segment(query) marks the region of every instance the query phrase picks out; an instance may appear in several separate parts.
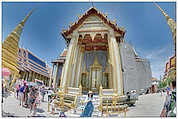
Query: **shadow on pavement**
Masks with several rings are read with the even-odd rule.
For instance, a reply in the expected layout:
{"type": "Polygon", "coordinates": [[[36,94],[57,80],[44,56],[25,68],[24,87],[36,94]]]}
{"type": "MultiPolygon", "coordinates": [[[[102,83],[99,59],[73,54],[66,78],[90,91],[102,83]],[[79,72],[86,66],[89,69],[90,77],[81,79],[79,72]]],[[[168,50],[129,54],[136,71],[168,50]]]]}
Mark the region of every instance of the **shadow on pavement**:
{"type": "Polygon", "coordinates": [[[41,115],[37,114],[36,116],[31,116],[34,117],[47,117],[45,115],[41,115]]]}
{"type": "Polygon", "coordinates": [[[44,103],[48,103],[48,101],[40,101],[44,103]]]}
{"type": "Polygon", "coordinates": [[[4,98],[8,98],[6,97],[13,95],[9,92],[3,92],[5,93],[1,96],[4,98]]]}
{"type": "Polygon", "coordinates": [[[37,112],[42,113],[46,112],[42,109],[38,108],[37,108],[37,112]]]}
{"type": "Polygon", "coordinates": [[[16,117],[14,115],[16,114],[12,113],[9,113],[3,112],[2,115],[2,117],[16,117]]]}

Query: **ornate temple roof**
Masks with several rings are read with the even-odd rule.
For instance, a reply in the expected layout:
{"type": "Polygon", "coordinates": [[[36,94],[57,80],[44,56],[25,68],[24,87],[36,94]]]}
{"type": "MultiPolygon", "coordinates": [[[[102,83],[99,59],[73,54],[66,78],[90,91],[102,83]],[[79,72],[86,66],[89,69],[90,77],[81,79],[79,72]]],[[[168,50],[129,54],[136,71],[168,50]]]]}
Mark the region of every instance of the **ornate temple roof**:
{"type": "Polygon", "coordinates": [[[59,56],[62,57],[60,56],[65,57],[67,54],[67,49],[64,49],[63,53],[59,56]]]}
{"type": "Polygon", "coordinates": [[[87,10],[87,12],[80,17],[79,18],[78,20],[69,27],[69,29],[65,30],[62,31],[62,36],[66,39],[64,40],[69,40],[71,39],[67,39],[68,34],[69,35],[83,23],[89,16],[94,15],[95,15],[102,19],[103,22],[112,28],[113,28],[114,31],[119,33],[119,35],[120,33],[122,37],[124,37],[125,31],[117,26],[116,23],[113,22],[108,19],[106,15],[105,15],[99,11],[94,7],[93,6],[87,10]]]}
{"type": "Polygon", "coordinates": [[[64,49],[63,51],[58,58],[59,59],[57,59],[51,62],[54,63],[59,63],[63,64],[65,61],[65,59],[67,55],[67,49],[64,49]]]}

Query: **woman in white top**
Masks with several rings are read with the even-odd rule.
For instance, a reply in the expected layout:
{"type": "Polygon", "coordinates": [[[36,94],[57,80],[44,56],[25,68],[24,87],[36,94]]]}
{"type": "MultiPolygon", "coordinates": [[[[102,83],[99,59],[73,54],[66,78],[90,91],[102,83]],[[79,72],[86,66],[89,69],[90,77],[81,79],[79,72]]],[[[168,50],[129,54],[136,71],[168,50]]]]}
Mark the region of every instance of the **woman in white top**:
{"type": "Polygon", "coordinates": [[[90,90],[88,94],[88,98],[87,101],[86,99],[87,103],[84,110],[80,116],[81,117],[91,117],[94,109],[94,106],[92,102],[93,100],[93,92],[91,91],[90,90]]]}

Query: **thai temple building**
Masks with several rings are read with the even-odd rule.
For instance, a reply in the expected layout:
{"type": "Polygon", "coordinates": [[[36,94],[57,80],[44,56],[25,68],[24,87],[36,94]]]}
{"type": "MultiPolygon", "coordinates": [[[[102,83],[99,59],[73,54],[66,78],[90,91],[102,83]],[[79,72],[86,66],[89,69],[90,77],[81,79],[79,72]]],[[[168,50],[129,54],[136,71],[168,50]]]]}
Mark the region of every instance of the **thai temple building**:
{"type": "Polygon", "coordinates": [[[50,88],[51,87],[53,83],[53,88],[55,89],[60,86],[60,80],[58,79],[60,79],[62,71],[63,66],[65,62],[67,51],[67,49],[64,49],[63,53],[61,54],[57,60],[53,61],[52,62],[53,66],[51,74],[51,78],[50,76],[51,79],[49,83],[50,88]],[[58,80],[56,80],[57,78],[58,80]]]}
{"type": "Polygon", "coordinates": [[[116,20],[113,22],[108,19],[106,15],[97,10],[93,5],[86,13],[81,16],[78,16],[78,20],[74,23],[70,25],[69,29],[62,31],[62,35],[67,43],[67,47],[55,61],[52,61],[53,65],[52,74],[50,80],[50,87],[58,88],[65,93],[69,93],[68,90],[69,87],[74,88],[82,88],[82,94],[86,94],[88,91],[92,91],[97,95],[103,89],[113,89],[115,94],[116,93],[119,95],[123,95],[135,89],[138,93],[142,89],[150,88],[152,84],[152,74],[149,61],[145,59],[139,57],[132,46],[125,42],[124,38],[125,34],[125,30],[117,26],[116,20]]]}
{"type": "Polygon", "coordinates": [[[19,43],[20,37],[24,27],[24,25],[28,19],[29,17],[30,15],[31,17],[32,11],[30,11],[28,15],[24,18],[24,20],[19,23],[21,24],[18,24],[16,28],[11,32],[3,42],[2,45],[2,68],[9,68],[7,69],[11,72],[10,76],[11,84],[10,89],[14,83],[15,82],[17,78],[19,78],[20,74],[19,76],[18,61],[18,55],[19,43]]]}
{"type": "Polygon", "coordinates": [[[43,61],[39,58],[29,51],[23,48],[19,48],[18,53],[18,67],[20,71],[19,73],[20,75],[20,79],[23,79],[29,81],[34,81],[36,79],[43,81],[43,84],[47,86],[49,85],[49,80],[50,74],[49,70],[50,70],[49,66],[43,61]]]}
{"type": "Polygon", "coordinates": [[[171,57],[170,57],[168,62],[166,62],[165,70],[164,73],[163,79],[165,82],[167,78],[174,79],[176,79],[176,58],[177,57],[173,56],[171,57]]]}

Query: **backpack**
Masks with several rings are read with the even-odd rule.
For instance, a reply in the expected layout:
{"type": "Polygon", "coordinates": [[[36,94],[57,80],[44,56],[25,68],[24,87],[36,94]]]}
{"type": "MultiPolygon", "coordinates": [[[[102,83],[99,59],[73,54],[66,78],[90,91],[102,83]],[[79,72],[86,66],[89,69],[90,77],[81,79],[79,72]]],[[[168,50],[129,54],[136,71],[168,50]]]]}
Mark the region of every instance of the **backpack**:
{"type": "Polygon", "coordinates": [[[26,91],[26,93],[29,93],[30,92],[29,87],[30,86],[27,86],[26,91]]]}
{"type": "Polygon", "coordinates": [[[25,87],[26,86],[24,86],[20,88],[20,92],[23,92],[25,87]]]}

